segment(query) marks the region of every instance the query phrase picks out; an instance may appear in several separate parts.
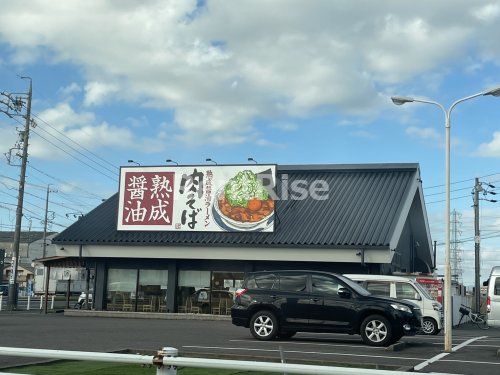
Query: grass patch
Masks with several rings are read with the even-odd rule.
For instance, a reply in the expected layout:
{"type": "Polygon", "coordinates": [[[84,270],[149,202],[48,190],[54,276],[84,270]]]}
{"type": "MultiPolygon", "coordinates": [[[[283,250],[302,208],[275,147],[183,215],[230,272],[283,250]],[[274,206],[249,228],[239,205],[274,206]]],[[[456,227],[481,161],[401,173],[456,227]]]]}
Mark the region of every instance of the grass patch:
{"type": "MultiPolygon", "coordinates": [[[[139,365],[126,365],[111,363],[95,362],[63,361],[59,361],[51,363],[23,366],[5,370],[14,373],[37,375],[65,375],[69,374],[108,375],[145,375],[156,374],[156,367],[142,367],[139,365]]],[[[211,369],[183,368],[177,371],[179,375],[271,375],[276,373],[229,370],[211,369]]]]}

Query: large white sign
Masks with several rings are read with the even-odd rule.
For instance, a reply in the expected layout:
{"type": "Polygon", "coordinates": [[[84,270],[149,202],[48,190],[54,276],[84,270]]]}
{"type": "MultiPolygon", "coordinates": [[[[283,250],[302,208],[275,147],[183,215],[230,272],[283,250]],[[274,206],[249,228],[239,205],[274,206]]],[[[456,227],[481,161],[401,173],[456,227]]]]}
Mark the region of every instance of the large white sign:
{"type": "Polygon", "coordinates": [[[257,165],[190,166],[136,167],[121,167],[120,176],[118,220],[117,230],[142,231],[258,231],[272,232],[274,228],[274,215],[275,203],[272,192],[276,182],[276,165],[257,165]]]}

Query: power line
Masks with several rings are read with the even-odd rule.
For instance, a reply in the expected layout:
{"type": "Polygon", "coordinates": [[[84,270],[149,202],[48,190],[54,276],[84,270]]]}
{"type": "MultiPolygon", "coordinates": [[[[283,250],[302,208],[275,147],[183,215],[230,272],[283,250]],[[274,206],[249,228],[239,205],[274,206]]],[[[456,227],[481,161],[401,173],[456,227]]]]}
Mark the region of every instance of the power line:
{"type": "MultiPolygon", "coordinates": [[[[38,124],[38,129],[42,130],[44,132],[54,138],[67,147],[76,152],[85,158],[94,163],[100,167],[118,176],[118,172],[115,170],[118,168],[113,169],[113,170],[108,167],[107,166],[96,161],[71,145],[65,142],[39,125],[38,124]]],[[[79,146],[82,147],[84,146],[79,146]]]]}
{"type": "Polygon", "coordinates": [[[99,173],[112,180],[116,182],[117,180],[116,178],[111,176],[96,168],[90,164],[77,157],[48,139],[43,136],[39,133],[34,130],[32,130],[32,132],[42,139],[56,148],[67,154],[69,156],[99,173]]]}
{"type": "MultiPolygon", "coordinates": [[[[35,134],[42,139],[53,146],[54,147],[65,153],[69,156],[99,173],[103,175],[116,182],[117,181],[116,177],[113,177],[96,168],[92,165],[79,158],[58,145],[48,139],[33,129],[30,131],[35,134]]],[[[73,149],[75,149],[73,147],[68,145],[53,135],[47,132],[46,130],[42,129],[42,130],[46,132],[67,146],[73,149]]],[[[14,120],[20,124],[22,123],[18,120],[14,118],[14,120]]],[[[80,151],[75,150],[78,152],[80,151]]],[[[96,163],[95,160],[94,163],[96,163]]]]}
{"type": "Polygon", "coordinates": [[[63,180],[59,178],[53,176],[39,169],[31,164],[29,164],[28,167],[38,172],[39,173],[44,175],[49,178],[65,185],[74,187],[77,190],[84,192],[84,193],[96,198],[96,199],[103,200],[103,198],[94,193],[93,193],[82,188],[76,185],[63,180]]]}
{"type": "MultiPolygon", "coordinates": [[[[452,185],[475,180],[475,178],[471,178],[463,180],[451,182],[450,184],[452,185]]],[[[424,187],[424,191],[426,189],[431,189],[439,187],[443,187],[447,185],[443,184],[438,184],[440,185],[436,185],[428,187],[424,187]]],[[[494,173],[482,176],[479,176],[479,178],[492,177],[490,176],[500,175],[500,172],[496,172],[498,173],[494,173]]]]}
{"type": "MultiPolygon", "coordinates": [[[[117,166],[111,163],[107,160],[83,146],[81,145],[77,142],[73,140],[73,139],[62,132],[58,130],[58,129],[51,125],[45,120],[41,118],[36,114],[34,114],[34,118],[35,117],[55,131],[63,136],[92,155],[106,163],[112,167],[118,170],[117,166]]],[[[85,132],[84,129],[79,129],[83,132],[85,132]]],[[[87,132],[86,134],[90,136],[87,132]]]]}
{"type": "MultiPolygon", "coordinates": [[[[461,199],[466,198],[471,196],[469,195],[463,195],[465,196],[454,197],[449,200],[452,200],[461,199]]],[[[435,201],[429,202],[426,203],[428,204],[432,204],[436,203],[445,202],[446,200],[444,199],[442,200],[435,201]]]]}

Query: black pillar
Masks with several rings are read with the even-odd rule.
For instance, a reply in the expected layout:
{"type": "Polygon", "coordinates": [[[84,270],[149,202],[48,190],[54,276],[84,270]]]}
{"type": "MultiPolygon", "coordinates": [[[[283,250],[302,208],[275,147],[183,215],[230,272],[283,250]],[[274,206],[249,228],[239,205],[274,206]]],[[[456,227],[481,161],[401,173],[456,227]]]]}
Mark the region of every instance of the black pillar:
{"type": "Polygon", "coordinates": [[[94,298],[94,306],[96,310],[103,310],[106,306],[106,294],[107,274],[106,265],[105,261],[96,260],[95,279],[95,286],[93,298],[94,298]]]}
{"type": "Polygon", "coordinates": [[[172,260],[168,265],[168,281],[166,307],[167,312],[171,313],[176,311],[177,304],[176,301],[177,282],[178,278],[177,273],[177,264],[175,260],[172,260]]]}

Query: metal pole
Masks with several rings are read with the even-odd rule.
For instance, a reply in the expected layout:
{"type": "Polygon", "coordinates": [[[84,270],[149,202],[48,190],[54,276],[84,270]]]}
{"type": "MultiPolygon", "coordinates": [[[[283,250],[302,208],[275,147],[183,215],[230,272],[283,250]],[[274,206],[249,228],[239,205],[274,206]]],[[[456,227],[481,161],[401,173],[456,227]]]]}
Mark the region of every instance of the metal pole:
{"type": "Polygon", "coordinates": [[[48,184],[47,187],[46,195],[45,210],[44,229],[43,236],[43,245],[42,258],[46,258],[46,244],[47,246],[46,239],[47,233],[48,213],[49,196],[50,188],[50,184],[48,184]]]}
{"type": "Polygon", "coordinates": [[[70,305],[70,291],[71,279],[71,275],[68,280],[67,288],[66,301],[66,308],[69,309],[70,305]]]}
{"type": "Polygon", "coordinates": [[[8,298],[9,306],[9,310],[13,310],[17,308],[17,279],[18,271],[19,253],[23,208],[24,192],[26,172],[28,153],[28,147],[29,133],[31,122],[32,81],[31,78],[27,77],[30,81],[28,96],[25,127],[22,135],[23,141],[23,146],[21,167],[19,183],[18,200],[16,212],[16,218],[14,239],[13,246],[12,269],[11,276],[9,282],[9,294],[8,298]]]}
{"type": "Polygon", "coordinates": [[[87,264],[86,269],[86,277],[85,296],[85,309],[90,310],[89,300],[90,284],[90,268],[87,264]]]}
{"type": "Polygon", "coordinates": [[[435,239],[434,244],[434,250],[433,263],[434,271],[437,267],[436,261],[437,249],[437,242],[435,239]]]}
{"type": "Polygon", "coordinates": [[[478,178],[475,178],[474,195],[474,213],[475,245],[475,310],[478,314],[480,311],[480,304],[481,306],[480,297],[480,241],[479,218],[479,199],[480,183],[478,178]]]}
{"type": "Polygon", "coordinates": [[[446,131],[446,159],[445,163],[446,177],[446,199],[445,216],[446,220],[445,233],[445,268],[444,287],[445,291],[444,300],[444,309],[445,337],[444,348],[445,352],[451,352],[452,348],[452,317],[451,278],[450,255],[450,189],[451,191],[450,172],[450,115],[451,109],[446,112],[445,132],[446,131]]]}
{"type": "Polygon", "coordinates": [[[50,275],[50,266],[47,266],[46,269],[45,288],[44,310],[44,313],[47,314],[48,308],[48,294],[50,275]]]}

